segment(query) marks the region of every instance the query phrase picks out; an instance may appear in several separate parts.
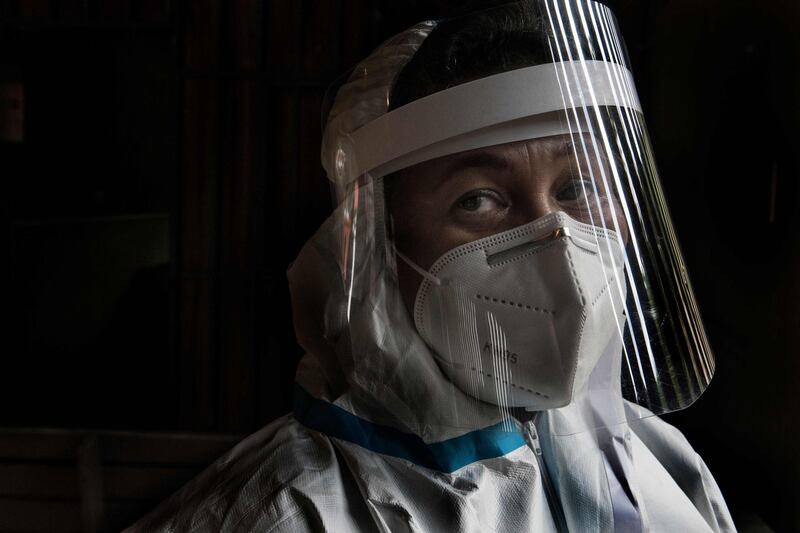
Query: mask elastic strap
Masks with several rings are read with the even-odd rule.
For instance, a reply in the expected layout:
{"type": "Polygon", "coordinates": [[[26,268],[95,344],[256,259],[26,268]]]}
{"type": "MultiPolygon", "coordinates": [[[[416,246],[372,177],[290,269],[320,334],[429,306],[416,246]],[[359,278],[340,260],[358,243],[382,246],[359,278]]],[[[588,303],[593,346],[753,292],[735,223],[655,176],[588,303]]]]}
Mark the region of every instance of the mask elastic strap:
{"type": "Polygon", "coordinates": [[[410,267],[423,277],[435,285],[440,286],[442,285],[442,281],[438,278],[418,265],[409,258],[406,255],[399,251],[395,245],[394,250],[398,257],[399,257],[410,267]]]}

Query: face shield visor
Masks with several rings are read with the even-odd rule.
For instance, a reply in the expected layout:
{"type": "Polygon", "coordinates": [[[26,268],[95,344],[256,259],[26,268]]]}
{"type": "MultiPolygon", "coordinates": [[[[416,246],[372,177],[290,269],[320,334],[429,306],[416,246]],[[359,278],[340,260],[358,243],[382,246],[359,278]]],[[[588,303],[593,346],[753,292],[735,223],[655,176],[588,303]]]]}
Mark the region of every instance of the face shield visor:
{"type": "MultiPolygon", "coordinates": [[[[626,54],[613,15],[602,4],[581,0],[531,0],[419,27],[415,48],[382,90],[369,75],[369,59],[338,91],[326,132],[322,158],[335,189],[338,205],[330,230],[336,241],[341,294],[326,306],[328,335],[336,341],[342,377],[356,393],[351,410],[359,414],[359,405],[382,405],[368,416],[434,439],[500,424],[505,429],[534,412],[554,412],[553,433],[568,435],[685,408],[703,392],[714,373],[714,363],[664,197],[626,54]],[[343,112],[343,103],[361,91],[388,110],[367,121],[358,109],[343,112]]],[[[391,53],[381,60],[401,62],[391,53]]]]}

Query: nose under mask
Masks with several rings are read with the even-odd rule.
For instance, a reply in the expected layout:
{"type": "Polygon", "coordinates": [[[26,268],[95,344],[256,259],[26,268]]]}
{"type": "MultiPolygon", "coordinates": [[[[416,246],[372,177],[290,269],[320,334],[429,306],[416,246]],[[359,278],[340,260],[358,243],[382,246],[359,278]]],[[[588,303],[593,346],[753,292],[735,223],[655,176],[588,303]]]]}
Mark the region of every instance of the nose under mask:
{"type": "Polygon", "coordinates": [[[591,372],[614,335],[621,336],[624,328],[624,305],[626,294],[623,245],[615,232],[578,222],[562,212],[556,212],[516,228],[454,248],[441,256],[427,272],[398,251],[398,256],[424,276],[415,300],[413,319],[419,334],[432,349],[444,373],[464,392],[483,401],[504,406],[541,410],[567,405],[586,386],[591,372]]]}

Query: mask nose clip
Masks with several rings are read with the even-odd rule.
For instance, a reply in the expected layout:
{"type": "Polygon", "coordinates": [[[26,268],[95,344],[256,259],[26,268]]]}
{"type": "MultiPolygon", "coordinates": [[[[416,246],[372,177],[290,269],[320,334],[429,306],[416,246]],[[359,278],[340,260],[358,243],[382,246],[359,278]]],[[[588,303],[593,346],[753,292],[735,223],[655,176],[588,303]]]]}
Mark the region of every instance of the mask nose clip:
{"type": "Polygon", "coordinates": [[[515,259],[542,247],[546,246],[555,241],[565,238],[571,237],[571,231],[567,226],[554,228],[551,232],[532,240],[528,241],[490,255],[486,256],[487,264],[491,267],[515,259]]]}
{"type": "Polygon", "coordinates": [[[535,243],[542,243],[552,241],[559,239],[563,237],[571,237],[571,233],[569,228],[565,226],[556,228],[550,233],[532,242],[535,243]]]}
{"type": "Polygon", "coordinates": [[[598,245],[584,238],[582,238],[578,235],[574,235],[569,227],[564,227],[560,228],[557,228],[549,235],[545,238],[553,240],[563,237],[569,238],[575,245],[593,254],[598,254],[598,245]]]}

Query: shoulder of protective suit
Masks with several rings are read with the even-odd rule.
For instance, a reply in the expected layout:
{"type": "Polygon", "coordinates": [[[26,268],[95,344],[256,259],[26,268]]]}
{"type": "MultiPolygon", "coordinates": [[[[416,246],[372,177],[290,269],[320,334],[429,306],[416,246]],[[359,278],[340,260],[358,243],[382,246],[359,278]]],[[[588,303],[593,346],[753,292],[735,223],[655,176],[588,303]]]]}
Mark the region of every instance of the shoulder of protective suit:
{"type": "Polygon", "coordinates": [[[659,417],[637,406],[627,405],[630,428],[647,450],[669,474],[683,493],[695,506],[712,530],[722,532],[735,531],[735,526],[720,489],[709,469],[701,457],[693,448],[681,431],[659,417]]]}
{"type": "Polygon", "coordinates": [[[246,438],[148,515],[125,531],[133,533],[156,531],[160,532],[207,531],[212,532],[253,531],[273,532],[284,531],[317,531],[328,530],[319,520],[337,511],[346,516],[346,509],[337,509],[343,502],[337,501],[336,494],[344,496],[345,490],[339,491],[346,466],[339,463],[333,447],[328,438],[299,424],[291,415],[286,415],[246,438]],[[318,509],[319,505],[325,505],[327,509],[318,509]]]}

